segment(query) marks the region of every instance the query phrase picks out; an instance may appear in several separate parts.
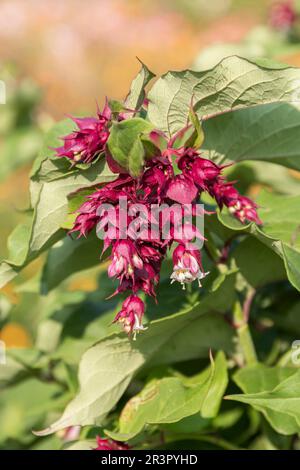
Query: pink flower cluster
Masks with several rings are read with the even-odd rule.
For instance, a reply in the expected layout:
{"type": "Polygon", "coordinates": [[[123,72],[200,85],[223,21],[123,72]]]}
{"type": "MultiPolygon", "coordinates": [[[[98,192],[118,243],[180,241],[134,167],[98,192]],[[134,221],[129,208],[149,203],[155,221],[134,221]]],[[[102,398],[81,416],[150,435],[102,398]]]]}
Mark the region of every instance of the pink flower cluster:
{"type": "MultiPolygon", "coordinates": [[[[72,232],[77,232],[79,236],[87,236],[95,227],[105,229],[103,252],[111,249],[108,276],[120,281],[114,294],[130,291],[114,321],[120,323],[126,333],[135,335],[144,328],[142,323],[145,307],[141,298],[137,296],[139,291],[156,298],[155,288],[159,281],[162,262],[173,243],[177,244],[173,253],[173,271],[170,276],[172,282],[177,281],[183,286],[196,280],[201,287],[201,281],[207,274],[203,269],[200,249],[191,248],[190,243],[198,238],[203,240],[203,236],[193,224],[185,226],[184,235],[177,236],[175,216],[169,215],[170,236],[166,238],[162,236],[164,228],[159,220],[152,216],[137,219],[134,215],[130,216],[130,209],[137,204],[141,204],[148,209],[153,205],[166,205],[167,208],[176,203],[181,207],[188,204],[193,216],[197,215],[198,207],[197,203],[204,192],[213,197],[220,208],[226,206],[233,215],[242,222],[250,221],[260,224],[256,204],[249,199],[240,195],[232,183],[226,181],[222,174],[223,167],[201,156],[197,150],[187,145],[175,146],[179,136],[183,137],[189,128],[185,128],[169,141],[160,131],[153,131],[149,136],[155,150],[152,158],[146,161],[142,175],[136,179],[123,171],[116,175],[116,179],[94,191],[80,207],[72,232]],[[105,207],[108,203],[117,214],[126,220],[125,226],[129,227],[133,222],[138,223],[139,237],[136,236],[136,231],[128,232],[125,238],[121,228],[105,207]],[[121,198],[126,198],[128,210],[125,214],[119,202],[121,198]]],[[[105,149],[104,141],[109,133],[108,126],[110,113],[107,107],[105,112],[100,115],[97,123],[90,118],[86,118],[85,124],[80,122],[80,131],[64,137],[64,150],[58,149],[58,155],[64,155],[74,160],[75,153],[80,151],[81,161],[90,162],[98,155],[100,149],[105,149]],[[94,156],[91,149],[95,149],[94,156]]],[[[107,161],[114,173],[118,167],[106,150],[107,161]]]]}

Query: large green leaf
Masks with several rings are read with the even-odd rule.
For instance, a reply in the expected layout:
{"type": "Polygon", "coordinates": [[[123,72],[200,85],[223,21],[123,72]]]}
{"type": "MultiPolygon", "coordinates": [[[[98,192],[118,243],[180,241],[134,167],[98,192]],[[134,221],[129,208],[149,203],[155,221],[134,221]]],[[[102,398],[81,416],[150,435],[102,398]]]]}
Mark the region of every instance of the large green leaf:
{"type": "Polygon", "coordinates": [[[89,439],[85,440],[84,440],[72,442],[66,445],[63,450],[68,450],[75,451],[80,450],[78,451],[87,450],[92,450],[96,448],[97,447],[96,440],[94,439],[89,439]]]}
{"type": "Polygon", "coordinates": [[[47,412],[53,410],[58,410],[65,399],[62,394],[62,388],[56,384],[43,382],[35,378],[30,378],[14,386],[9,387],[1,392],[0,405],[0,414],[1,420],[0,439],[1,441],[9,439],[27,439],[31,434],[31,429],[43,423],[47,412]]]}
{"type": "Polygon", "coordinates": [[[234,400],[239,402],[248,404],[263,414],[277,432],[287,435],[298,433],[300,432],[300,370],[296,370],[292,368],[268,368],[263,365],[256,365],[244,369],[235,374],[234,379],[237,384],[244,392],[244,394],[227,396],[227,399],[234,400]]]}
{"type": "Polygon", "coordinates": [[[54,244],[64,236],[65,232],[61,227],[66,219],[68,214],[68,196],[72,193],[81,189],[90,187],[113,180],[115,176],[109,169],[104,160],[101,160],[86,170],[80,170],[74,174],[47,182],[40,183],[40,185],[31,223],[24,228],[18,228],[13,235],[13,243],[17,248],[18,255],[11,253],[11,259],[0,264],[0,288],[14,278],[19,271],[31,261],[54,244]]]}
{"type": "Polygon", "coordinates": [[[196,72],[189,70],[178,72],[169,72],[161,77],[152,88],[149,94],[149,104],[148,115],[151,122],[160,129],[173,134],[186,125],[191,103],[200,118],[211,117],[216,114],[229,112],[234,110],[263,104],[279,102],[299,102],[299,87],[300,73],[299,69],[282,65],[267,64],[259,65],[236,56],[232,56],[224,59],[212,69],[202,72],[196,72]]]}
{"type": "Polygon", "coordinates": [[[0,181],[5,178],[13,171],[17,168],[28,163],[37,155],[42,141],[41,132],[37,129],[28,127],[24,127],[13,132],[2,140],[0,147],[1,168],[0,171],[0,181]]]}
{"type": "Polygon", "coordinates": [[[187,380],[180,377],[166,377],[162,379],[154,379],[137,395],[130,399],[124,408],[120,415],[119,424],[119,431],[116,433],[107,433],[113,438],[119,440],[127,440],[131,439],[143,429],[146,424],[151,424],[174,423],[186,417],[199,413],[204,418],[212,418],[217,415],[222,398],[228,382],[226,358],[221,351],[217,356],[215,362],[213,360],[208,369],[197,375],[187,380]]]}
{"type": "Polygon", "coordinates": [[[104,160],[100,160],[88,169],[79,171],[78,174],[67,176],[47,183],[43,183],[39,195],[39,199],[35,208],[33,228],[30,247],[33,252],[37,251],[40,252],[59,231],[68,213],[68,195],[81,189],[86,188],[111,181],[115,179],[115,175],[110,171],[104,160]]]}
{"type": "Polygon", "coordinates": [[[100,263],[100,257],[102,249],[102,241],[98,239],[95,232],[92,232],[88,238],[81,237],[80,239],[74,239],[69,236],[58,242],[49,250],[43,270],[41,282],[41,289],[43,293],[47,293],[59,285],[63,281],[71,275],[77,272],[94,266],[100,263]]]}
{"type": "MultiPolygon", "coordinates": [[[[43,305],[43,312],[47,319],[41,322],[38,329],[38,347],[44,350],[51,351],[51,357],[55,360],[63,357],[65,362],[77,365],[83,353],[96,342],[114,332],[119,332],[119,325],[112,325],[112,320],[120,309],[121,304],[119,298],[115,297],[110,300],[103,300],[113,292],[112,280],[108,278],[107,274],[103,269],[99,277],[99,289],[87,294],[79,293],[79,299],[73,301],[73,294],[69,300],[69,295],[63,295],[62,301],[54,302],[55,309],[53,309],[53,300],[50,304],[50,311],[43,305]],[[70,305],[71,301],[78,304],[70,305]]],[[[203,298],[203,292],[199,291],[199,296],[192,295],[192,299],[183,296],[181,286],[172,285],[172,291],[170,296],[170,285],[169,280],[161,283],[157,306],[153,309],[153,300],[149,299],[146,304],[146,317],[148,321],[173,315],[181,311],[190,311],[196,305],[198,297],[203,298]]],[[[232,294],[235,281],[235,272],[229,271],[226,276],[220,276],[219,284],[222,283],[222,295],[210,296],[211,309],[215,311],[222,311],[225,304],[229,310],[234,300],[232,294]]],[[[191,327],[189,333],[190,337],[191,349],[197,351],[198,345],[198,332],[191,327]]],[[[174,341],[183,355],[185,351],[185,336],[181,337],[180,332],[174,336],[174,341]]],[[[173,361],[173,351],[165,347],[164,351],[165,356],[164,361],[173,361]]],[[[216,288],[209,275],[207,279],[216,288]]],[[[157,361],[154,356],[151,361],[157,361]]],[[[206,309],[210,303],[207,301],[206,309]]],[[[60,293],[58,300],[62,297],[60,293]]]]}
{"type": "Polygon", "coordinates": [[[49,158],[55,157],[55,148],[61,146],[62,142],[59,138],[68,134],[74,130],[75,124],[71,119],[65,119],[54,124],[44,137],[43,144],[39,152],[38,156],[35,160],[33,164],[30,176],[32,178],[37,177],[41,167],[41,164],[49,158]]]}
{"type": "Polygon", "coordinates": [[[141,118],[132,118],[132,119],[119,122],[112,125],[107,145],[113,158],[120,166],[126,170],[133,176],[139,176],[141,172],[144,163],[145,153],[144,147],[141,138],[142,134],[149,132],[153,129],[153,126],[147,121],[141,118]]]}
{"type": "Polygon", "coordinates": [[[1,366],[0,369],[0,386],[6,385],[15,380],[17,377],[26,375],[25,368],[19,363],[10,357],[6,357],[6,362],[5,367],[1,366]]]}
{"type": "MultiPolygon", "coordinates": [[[[282,302],[277,302],[276,309],[272,309],[269,316],[276,327],[283,331],[291,334],[292,338],[299,337],[300,333],[300,324],[299,319],[300,305],[300,301],[298,297],[297,301],[292,301],[291,295],[291,303],[286,304],[282,308],[282,302]]],[[[290,355],[291,357],[291,351],[289,351],[290,355]]]]}
{"type": "Polygon", "coordinates": [[[220,287],[217,291],[203,298],[201,302],[191,309],[150,323],[148,331],[139,336],[136,342],[128,340],[123,334],[107,337],[91,348],[84,354],[80,363],[79,374],[80,392],[68,406],[61,418],[48,428],[40,433],[43,435],[49,434],[67,426],[75,424],[85,425],[99,423],[114,406],[125,391],[133,376],[144,366],[150,364],[166,364],[201,357],[207,357],[210,348],[229,352],[233,350],[233,331],[221,315],[214,313],[214,299],[223,298],[223,309],[227,310],[226,297],[227,282],[223,282],[225,288],[220,287]]]}
{"type": "Polygon", "coordinates": [[[19,272],[25,264],[28,251],[28,247],[30,242],[31,230],[32,226],[30,221],[27,223],[18,225],[9,236],[8,241],[9,260],[0,262],[0,289],[7,283],[11,281],[19,272]]]}

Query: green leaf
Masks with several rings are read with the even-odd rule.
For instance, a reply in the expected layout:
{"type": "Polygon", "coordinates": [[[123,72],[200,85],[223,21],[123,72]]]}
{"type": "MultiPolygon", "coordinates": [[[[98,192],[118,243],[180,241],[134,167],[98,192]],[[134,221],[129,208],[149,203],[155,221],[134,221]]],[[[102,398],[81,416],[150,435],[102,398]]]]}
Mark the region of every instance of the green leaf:
{"type": "Polygon", "coordinates": [[[184,434],[188,434],[189,436],[193,435],[195,436],[206,431],[210,426],[211,428],[212,419],[208,418],[202,418],[199,412],[195,414],[182,419],[178,422],[165,424],[162,426],[162,430],[173,435],[184,434]]]}
{"type": "Polygon", "coordinates": [[[40,368],[45,366],[45,362],[43,360],[41,352],[36,349],[20,348],[10,348],[6,350],[6,362],[5,367],[0,366],[0,386],[7,386],[31,376],[40,368]]]}
{"type": "MultiPolygon", "coordinates": [[[[210,348],[230,352],[233,348],[233,331],[221,315],[214,313],[213,298],[224,297],[224,292],[221,287],[219,290],[205,298],[193,308],[181,313],[151,323],[148,331],[138,337],[136,342],[128,340],[123,334],[109,336],[85,352],[81,360],[79,368],[79,374],[80,392],[68,406],[61,418],[51,426],[40,433],[40,435],[46,435],[70,425],[80,424],[84,425],[100,423],[117,402],[128,386],[132,378],[142,367],[151,362],[151,365],[166,364],[201,357],[206,357],[210,348]],[[186,347],[188,341],[189,347],[186,347]]],[[[222,307],[226,309],[224,302],[222,307]]]]}
{"type": "Polygon", "coordinates": [[[13,132],[2,140],[0,147],[1,163],[0,176],[0,180],[4,179],[13,171],[17,168],[30,162],[38,153],[42,140],[41,133],[38,129],[27,127],[21,128],[13,132]]]}
{"type": "Polygon", "coordinates": [[[262,365],[256,365],[244,369],[235,374],[234,379],[238,386],[244,391],[244,395],[231,395],[225,398],[250,405],[255,409],[262,413],[274,429],[281,434],[288,435],[299,433],[300,429],[300,395],[299,391],[300,383],[300,370],[289,368],[268,368],[262,365]]]}
{"type": "MultiPolygon", "coordinates": [[[[274,309],[270,312],[269,316],[276,327],[283,331],[292,334],[292,338],[299,337],[300,333],[299,313],[300,309],[300,301],[298,300],[293,302],[291,297],[291,304],[289,302],[282,307],[282,302],[278,302],[274,309]]],[[[287,357],[291,360],[291,352],[290,350],[286,352],[287,357]]]]}
{"type": "Polygon", "coordinates": [[[119,122],[120,123],[114,123],[111,128],[110,136],[107,143],[109,150],[114,160],[123,168],[128,171],[131,175],[135,177],[140,175],[144,163],[145,151],[141,139],[142,134],[149,133],[154,127],[146,120],[139,118],[132,118],[132,119],[119,122]]]}
{"type": "Polygon", "coordinates": [[[257,364],[255,365],[247,366],[241,369],[233,375],[234,380],[237,385],[242,389],[244,393],[258,393],[272,390],[283,381],[292,375],[296,372],[295,368],[273,367],[269,367],[262,364],[257,364]]]}
{"type": "Polygon", "coordinates": [[[260,207],[259,213],[264,225],[260,228],[254,224],[244,225],[224,212],[218,216],[220,221],[228,228],[241,232],[249,232],[272,250],[283,259],[288,278],[291,283],[296,289],[300,290],[300,221],[299,212],[300,196],[282,196],[266,192],[262,192],[257,201],[260,207]]]}
{"type": "Polygon", "coordinates": [[[27,251],[26,247],[29,242],[31,231],[31,226],[29,222],[25,224],[21,224],[17,226],[13,231],[8,238],[7,247],[8,247],[9,257],[13,263],[17,265],[23,263],[27,255],[27,251]]]}
{"type": "Polygon", "coordinates": [[[67,197],[68,201],[68,214],[61,227],[69,231],[73,228],[75,222],[78,215],[78,211],[81,205],[87,200],[87,196],[91,194],[95,191],[95,187],[86,188],[79,190],[74,193],[72,193],[67,197]]]}
{"type": "Polygon", "coordinates": [[[91,450],[96,448],[97,446],[96,441],[97,440],[93,439],[82,440],[70,443],[65,446],[63,450],[72,450],[70,451],[79,450],[91,450]]]}
{"type": "Polygon", "coordinates": [[[30,242],[31,230],[31,223],[21,224],[16,227],[10,235],[8,239],[9,260],[0,262],[0,288],[12,280],[20,271],[23,265],[25,267],[28,251],[28,247],[30,242]]]}
{"type": "Polygon", "coordinates": [[[33,246],[33,249],[40,250],[55,233],[58,232],[66,217],[68,212],[68,202],[67,197],[72,193],[82,189],[95,186],[100,183],[105,183],[114,180],[116,175],[112,174],[104,160],[102,159],[92,166],[87,170],[80,170],[74,175],[67,176],[50,182],[46,182],[41,185],[39,196],[35,209],[35,213],[32,238],[31,242],[33,246]]]}
{"type": "Polygon", "coordinates": [[[299,102],[299,87],[300,73],[299,69],[281,65],[268,64],[260,65],[237,56],[233,56],[224,59],[212,69],[202,72],[196,72],[189,70],[178,72],[169,72],[161,77],[152,88],[148,96],[149,100],[148,115],[151,122],[158,128],[172,135],[186,125],[191,103],[200,119],[204,117],[208,118],[220,113],[225,113],[239,109],[270,103],[283,102],[299,102]]]}
{"type": "Polygon", "coordinates": [[[69,160],[65,158],[48,158],[41,163],[37,175],[31,177],[31,185],[38,181],[39,185],[43,182],[50,182],[68,176],[75,176],[79,174],[80,170],[79,164],[72,167],[69,160]]]}
{"type": "Polygon", "coordinates": [[[43,382],[35,378],[30,378],[22,382],[7,388],[1,392],[0,405],[1,410],[0,415],[1,421],[0,440],[13,439],[23,439],[31,432],[32,428],[43,423],[47,412],[51,410],[57,410],[61,405],[60,400],[63,399],[61,387],[56,384],[43,382]]]}
{"type": "Polygon", "coordinates": [[[76,126],[74,122],[70,119],[65,119],[54,124],[44,137],[43,144],[39,152],[38,156],[35,160],[30,174],[31,178],[36,177],[40,169],[42,163],[46,160],[55,156],[55,151],[53,149],[62,145],[60,138],[68,134],[73,131],[76,126]]]}
{"type": "Polygon", "coordinates": [[[0,369],[0,386],[7,385],[15,380],[20,377],[26,376],[26,371],[23,365],[9,356],[6,356],[6,363],[4,368],[1,364],[0,369]]]}
{"type": "Polygon", "coordinates": [[[257,288],[269,283],[287,279],[283,261],[271,249],[264,245],[258,240],[252,237],[247,237],[246,239],[242,240],[234,251],[232,255],[235,261],[237,267],[243,276],[252,287],[257,288]]]}
{"type": "Polygon", "coordinates": [[[67,217],[68,213],[68,196],[72,193],[85,188],[93,187],[97,184],[112,181],[116,177],[111,172],[104,160],[100,160],[86,170],[80,170],[75,175],[71,175],[48,182],[41,183],[39,189],[31,225],[27,225],[26,229],[21,227],[16,230],[13,235],[13,245],[17,247],[11,255],[11,259],[1,263],[0,268],[0,286],[2,287],[16,276],[18,272],[30,262],[61,239],[66,233],[61,228],[67,217]]]}
{"type": "Polygon", "coordinates": [[[95,266],[100,263],[100,256],[102,249],[102,241],[98,239],[95,232],[92,232],[88,238],[82,237],[79,239],[74,239],[69,236],[58,242],[49,250],[43,270],[41,282],[41,290],[44,295],[56,287],[71,275],[75,273],[89,268],[95,266]]]}
{"type": "Polygon", "coordinates": [[[141,432],[145,425],[152,424],[173,423],[181,420],[186,417],[199,413],[204,418],[212,418],[217,415],[223,395],[228,383],[227,368],[226,360],[224,355],[221,351],[217,356],[215,362],[212,359],[210,367],[198,375],[185,381],[180,377],[167,377],[159,380],[155,379],[145,386],[145,388],[137,395],[130,399],[122,411],[119,420],[119,431],[116,433],[106,432],[111,437],[118,440],[129,440],[141,432]]]}
{"type": "MultiPolygon", "coordinates": [[[[145,96],[145,88],[147,85],[155,76],[143,63],[141,63],[142,67],[140,71],[133,81],[131,85],[129,93],[124,102],[124,106],[130,110],[139,110],[143,103],[145,96]]],[[[128,117],[132,116],[132,113],[128,113],[128,117]]]]}
{"type": "Polygon", "coordinates": [[[266,161],[276,163],[298,170],[300,169],[300,119],[299,102],[293,104],[283,103],[269,104],[231,112],[211,118],[204,122],[205,141],[203,147],[205,156],[221,163],[225,161],[233,161],[238,162],[248,160],[266,161]]]}

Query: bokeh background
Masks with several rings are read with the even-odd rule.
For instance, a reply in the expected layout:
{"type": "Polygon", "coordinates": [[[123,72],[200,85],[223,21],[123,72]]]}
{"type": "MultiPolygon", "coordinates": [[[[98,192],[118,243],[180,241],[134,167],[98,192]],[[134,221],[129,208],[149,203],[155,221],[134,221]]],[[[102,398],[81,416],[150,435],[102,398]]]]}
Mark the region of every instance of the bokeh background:
{"type": "MultiPolygon", "coordinates": [[[[265,56],[275,57],[295,65],[300,65],[300,48],[297,40],[289,40],[285,31],[275,32],[269,25],[269,12],[273,2],[266,0],[85,0],[0,0],[0,79],[6,83],[7,103],[0,106],[0,259],[7,257],[7,237],[17,223],[23,220],[29,204],[28,193],[28,179],[31,163],[39,150],[43,134],[56,119],[61,119],[67,114],[94,114],[97,103],[103,104],[105,96],[115,99],[124,99],[132,80],[139,68],[137,57],[158,75],[170,69],[205,68],[217,62],[222,56],[236,53],[250,57],[265,56]]],[[[41,264],[40,259],[31,264],[15,281],[4,288],[0,295],[0,338],[6,342],[7,347],[27,347],[33,343],[38,315],[43,307],[42,301],[38,300],[32,284],[25,284],[32,275],[38,275],[41,264]]],[[[70,290],[93,290],[96,286],[95,276],[84,273],[76,276],[66,287],[70,290]]],[[[298,175],[289,172],[289,191],[299,191],[298,175]]],[[[7,414],[7,424],[12,421],[7,414]]]]}

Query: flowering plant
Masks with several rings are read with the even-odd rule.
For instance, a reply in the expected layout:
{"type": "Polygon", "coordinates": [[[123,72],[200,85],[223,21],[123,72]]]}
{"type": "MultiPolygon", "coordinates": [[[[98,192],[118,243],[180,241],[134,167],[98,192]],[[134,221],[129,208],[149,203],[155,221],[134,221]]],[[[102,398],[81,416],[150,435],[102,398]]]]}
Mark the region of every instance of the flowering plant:
{"type": "Polygon", "coordinates": [[[183,446],[194,439],[205,447],[253,447],[272,440],[271,434],[289,436],[289,443],[300,430],[298,371],[290,352],[293,336],[279,339],[276,328],[286,330],[295,317],[290,313],[287,323],[280,319],[282,301],[289,312],[296,310],[300,288],[299,195],[289,170],[300,170],[298,137],[295,130],[299,124],[299,69],[266,63],[258,64],[234,56],[225,59],[211,70],[200,72],[170,72],[158,79],[147,94],[145,89],[155,76],[143,65],[123,103],[107,100],[102,111],[98,108],[95,117],[73,117],[59,123],[50,131],[31,172],[31,221],[15,230],[10,239],[12,257],[0,265],[0,279],[2,286],[11,281],[32,261],[47,251],[46,260],[34,287],[44,294],[45,310],[36,332],[34,368],[39,381],[46,372],[55,384],[55,393],[61,400],[54,400],[52,411],[65,410],[56,420],[46,413],[34,424],[38,436],[58,434],[66,443],[71,435],[76,442],[67,446],[100,450],[126,450],[130,448],[183,446]],[[69,289],[75,274],[91,268],[98,269],[99,286],[93,294],[82,289],[69,289]],[[280,183],[272,176],[274,171],[281,171],[280,183]],[[259,184],[259,196],[254,199],[254,184],[259,184]],[[239,430],[247,422],[243,435],[239,430]],[[74,379],[78,369],[78,383],[74,379]]]}

